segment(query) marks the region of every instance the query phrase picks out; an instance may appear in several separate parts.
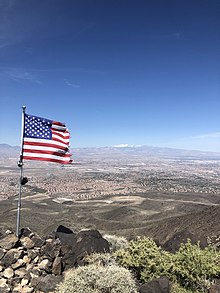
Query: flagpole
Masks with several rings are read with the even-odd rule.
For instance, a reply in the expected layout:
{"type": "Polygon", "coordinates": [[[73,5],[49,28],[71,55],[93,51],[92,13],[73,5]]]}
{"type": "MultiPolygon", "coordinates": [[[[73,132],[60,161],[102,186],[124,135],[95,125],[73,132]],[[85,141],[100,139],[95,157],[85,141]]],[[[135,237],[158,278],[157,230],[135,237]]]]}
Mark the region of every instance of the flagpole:
{"type": "Polygon", "coordinates": [[[17,219],[16,232],[16,236],[19,237],[20,222],[20,218],[21,200],[22,183],[23,177],[23,153],[24,135],[24,118],[25,114],[26,106],[22,106],[22,114],[21,131],[21,146],[20,155],[18,163],[18,167],[20,168],[20,173],[19,190],[18,200],[17,211],[17,219]]]}

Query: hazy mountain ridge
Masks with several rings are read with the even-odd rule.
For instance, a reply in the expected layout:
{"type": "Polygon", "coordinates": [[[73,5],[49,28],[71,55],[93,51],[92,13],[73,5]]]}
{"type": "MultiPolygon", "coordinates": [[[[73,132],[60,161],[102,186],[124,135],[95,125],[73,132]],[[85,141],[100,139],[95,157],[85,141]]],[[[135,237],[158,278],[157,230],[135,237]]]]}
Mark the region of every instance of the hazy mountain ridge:
{"type": "Polygon", "coordinates": [[[91,155],[93,154],[98,155],[96,154],[102,155],[106,154],[117,155],[137,156],[138,155],[142,156],[159,157],[192,157],[211,158],[215,158],[220,159],[220,152],[209,152],[194,150],[188,150],[171,148],[165,147],[143,146],[137,147],[106,147],[94,148],[96,147],[90,148],[80,148],[70,149],[73,153],[82,155],[84,154],[91,155]]]}
{"type": "Polygon", "coordinates": [[[20,148],[19,146],[13,146],[6,144],[0,144],[0,156],[3,158],[15,157],[17,158],[19,156],[20,148]]]}
{"type": "MultiPolygon", "coordinates": [[[[95,156],[96,157],[113,157],[111,158],[118,157],[150,157],[178,158],[197,159],[220,159],[220,152],[212,152],[195,150],[175,149],[176,148],[148,146],[147,145],[143,146],[132,146],[118,147],[114,146],[106,147],[93,147],[75,148],[71,148],[70,151],[76,158],[95,156]]],[[[20,147],[18,146],[13,146],[6,144],[0,144],[0,153],[1,157],[19,157],[20,147]]]]}

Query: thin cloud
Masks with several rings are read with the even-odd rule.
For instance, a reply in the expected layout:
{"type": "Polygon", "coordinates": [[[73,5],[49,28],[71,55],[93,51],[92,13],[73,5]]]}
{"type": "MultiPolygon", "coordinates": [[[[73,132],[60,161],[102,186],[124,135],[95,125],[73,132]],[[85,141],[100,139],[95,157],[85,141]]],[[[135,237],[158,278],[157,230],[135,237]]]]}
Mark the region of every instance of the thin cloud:
{"type": "Polygon", "coordinates": [[[0,68],[0,75],[1,75],[9,79],[19,83],[25,82],[29,82],[39,84],[41,84],[41,81],[32,73],[25,69],[21,68],[0,68]]]}
{"type": "Polygon", "coordinates": [[[79,88],[81,86],[78,84],[70,82],[66,79],[64,79],[64,83],[68,86],[75,88],[79,88]]]}
{"type": "MultiPolygon", "coordinates": [[[[103,74],[104,72],[96,70],[84,68],[76,68],[72,67],[68,68],[30,68],[12,67],[8,67],[0,66],[0,76],[17,82],[22,82],[24,81],[31,82],[39,84],[42,84],[41,80],[43,75],[47,74],[52,75],[55,73],[59,74],[63,76],[63,74],[72,74],[73,72],[77,72],[91,74],[103,74]],[[41,76],[41,79],[38,77],[41,76]]],[[[71,82],[67,79],[64,79],[64,83],[68,86],[69,86],[73,88],[80,88],[81,86],[79,83],[75,82],[71,82]]],[[[0,47],[1,49],[1,44],[0,47]]]]}
{"type": "Polygon", "coordinates": [[[68,67],[70,68],[41,68],[43,69],[38,68],[34,68],[28,70],[33,72],[52,73],[58,73],[75,72],[79,73],[94,74],[100,74],[100,75],[108,73],[105,71],[98,70],[94,69],[86,68],[72,67],[68,67]]]}
{"type": "Polygon", "coordinates": [[[183,39],[183,34],[180,32],[176,32],[174,33],[166,34],[156,35],[152,37],[155,39],[164,39],[179,40],[183,40],[184,38],[183,39]]]}
{"type": "Polygon", "coordinates": [[[195,136],[194,136],[191,138],[200,139],[215,138],[218,138],[216,139],[220,138],[220,132],[214,132],[212,133],[203,134],[195,136]]]}

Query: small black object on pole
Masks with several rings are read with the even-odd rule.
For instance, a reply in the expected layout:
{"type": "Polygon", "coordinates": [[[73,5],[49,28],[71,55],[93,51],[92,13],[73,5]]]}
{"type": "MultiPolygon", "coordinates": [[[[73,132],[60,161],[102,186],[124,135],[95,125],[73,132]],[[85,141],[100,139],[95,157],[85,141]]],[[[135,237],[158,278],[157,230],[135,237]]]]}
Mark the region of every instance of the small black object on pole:
{"type": "Polygon", "coordinates": [[[22,185],[26,184],[28,181],[26,177],[23,177],[23,154],[24,136],[24,128],[25,122],[24,122],[26,106],[23,106],[22,109],[22,115],[21,132],[21,145],[20,156],[18,162],[18,166],[20,169],[20,173],[19,190],[18,200],[17,213],[17,219],[16,232],[16,236],[19,237],[20,223],[20,219],[21,201],[21,197],[22,185]]]}

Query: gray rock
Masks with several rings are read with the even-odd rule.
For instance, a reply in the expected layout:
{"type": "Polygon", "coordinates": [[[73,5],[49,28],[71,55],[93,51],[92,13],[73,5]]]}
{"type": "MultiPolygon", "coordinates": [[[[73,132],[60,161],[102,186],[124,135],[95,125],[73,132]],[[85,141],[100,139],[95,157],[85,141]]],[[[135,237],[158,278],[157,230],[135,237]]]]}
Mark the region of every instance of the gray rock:
{"type": "Polygon", "coordinates": [[[28,285],[29,281],[29,279],[25,278],[24,277],[21,281],[21,285],[24,286],[28,285]]]}
{"type": "Polygon", "coordinates": [[[10,266],[15,263],[18,259],[23,257],[23,253],[24,254],[22,250],[19,250],[15,248],[10,249],[12,250],[7,251],[7,252],[1,260],[2,263],[6,268],[10,266]]]}
{"type": "Polygon", "coordinates": [[[49,239],[45,242],[47,243],[43,246],[42,246],[40,251],[41,255],[45,255],[47,257],[51,260],[52,260],[60,255],[60,251],[61,247],[60,242],[58,239],[49,239]]]}
{"type": "Polygon", "coordinates": [[[35,290],[41,291],[46,293],[50,292],[54,292],[57,285],[62,279],[62,277],[61,276],[47,275],[48,276],[36,278],[32,279],[31,284],[31,286],[35,288],[35,290]]]}
{"type": "Polygon", "coordinates": [[[8,229],[8,230],[5,231],[6,236],[7,235],[9,234],[13,234],[13,232],[12,231],[8,229]]]}
{"type": "Polygon", "coordinates": [[[20,241],[24,248],[31,249],[34,247],[34,242],[28,237],[22,237],[20,240],[20,241]]]}
{"type": "Polygon", "coordinates": [[[2,248],[0,248],[0,261],[2,259],[6,252],[6,250],[2,248]]]}
{"type": "Polygon", "coordinates": [[[33,270],[34,266],[35,265],[31,263],[26,265],[26,270],[29,272],[33,270]]]}
{"type": "Polygon", "coordinates": [[[32,242],[33,240],[34,246],[35,247],[41,247],[45,244],[45,240],[44,240],[37,235],[33,235],[35,236],[31,237],[32,242]]]}
{"type": "Polygon", "coordinates": [[[19,276],[14,276],[13,278],[8,280],[8,285],[9,285],[13,288],[14,288],[20,284],[22,279],[23,278],[17,277],[19,276]]]}
{"type": "Polygon", "coordinates": [[[21,284],[17,284],[13,289],[12,293],[20,293],[22,289],[22,288],[21,284]]]}
{"type": "Polygon", "coordinates": [[[26,255],[24,255],[23,260],[25,264],[29,264],[31,262],[31,258],[30,258],[26,255]]]}
{"type": "Polygon", "coordinates": [[[16,277],[17,276],[21,278],[24,278],[28,273],[25,268],[20,268],[14,271],[16,277]]]}
{"type": "Polygon", "coordinates": [[[51,268],[52,264],[50,260],[49,259],[45,259],[43,260],[38,264],[38,268],[47,272],[51,272],[51,268]]]}
{"type": "Polygon", "coordinates": [[[56,257],[54,260],[52,267],[52,273],[55,275],[61,275],[62,273],[63,268],[62,263],[62,257],[56,257]]]}
{"type": "Polygon", "coordinates": [[[10,268],[6,268],[3,273],[3,277],[7,279],[11,279],[14,275],[14,273],[13,269],[9,267],[10,268]]]}
{"type": "Polygon", "coordinates": [[[38,267],[34,267],[30,273],[31,278],[39,278],[37,277],[41,276],[42,272],[41,271],[38,267]]]}
{"type": "Polygon", "coordinates": [[[8,234],[10,235],[6,235],[4,238],[0,239],[0,246],[1,248],[9,250],[10,249],[18,246],[19,242],[17,237],[13,234],[8,234]]]}
{"type": "Polygon", "coordinates": [[[33,249],[32,250],[28,250],[27,255],[31,260],[32,260],[38,256],[39,252],[37,250],[33,249]]]}
{"type": "Polygon", "coordinates": [[[34,292],[34,288],[27,286],[23,286],[20,292],[21,293],[30,293],[34,292]]]}
{"type": "Polygon", "coordinates": [[[3,278],[0,278],[0,291],[1,289],[1,288],[5,286],[6,284],[7,286],[7,279],[3,278]]]}
{"type": "Polygon", "coordinates": [[[25,261],[24,263],[23,259],[18,259],[16,262],[11,265],[11,266],[13,269],[17,269],[21,267],[25,266],[25,261]]]}
{"type": "Polygon", "coordinates": [[[5,284],[5,285],[0,286],[0,293],[4,293],[11,292],[11,289],[9,285],[5,284]]]}

